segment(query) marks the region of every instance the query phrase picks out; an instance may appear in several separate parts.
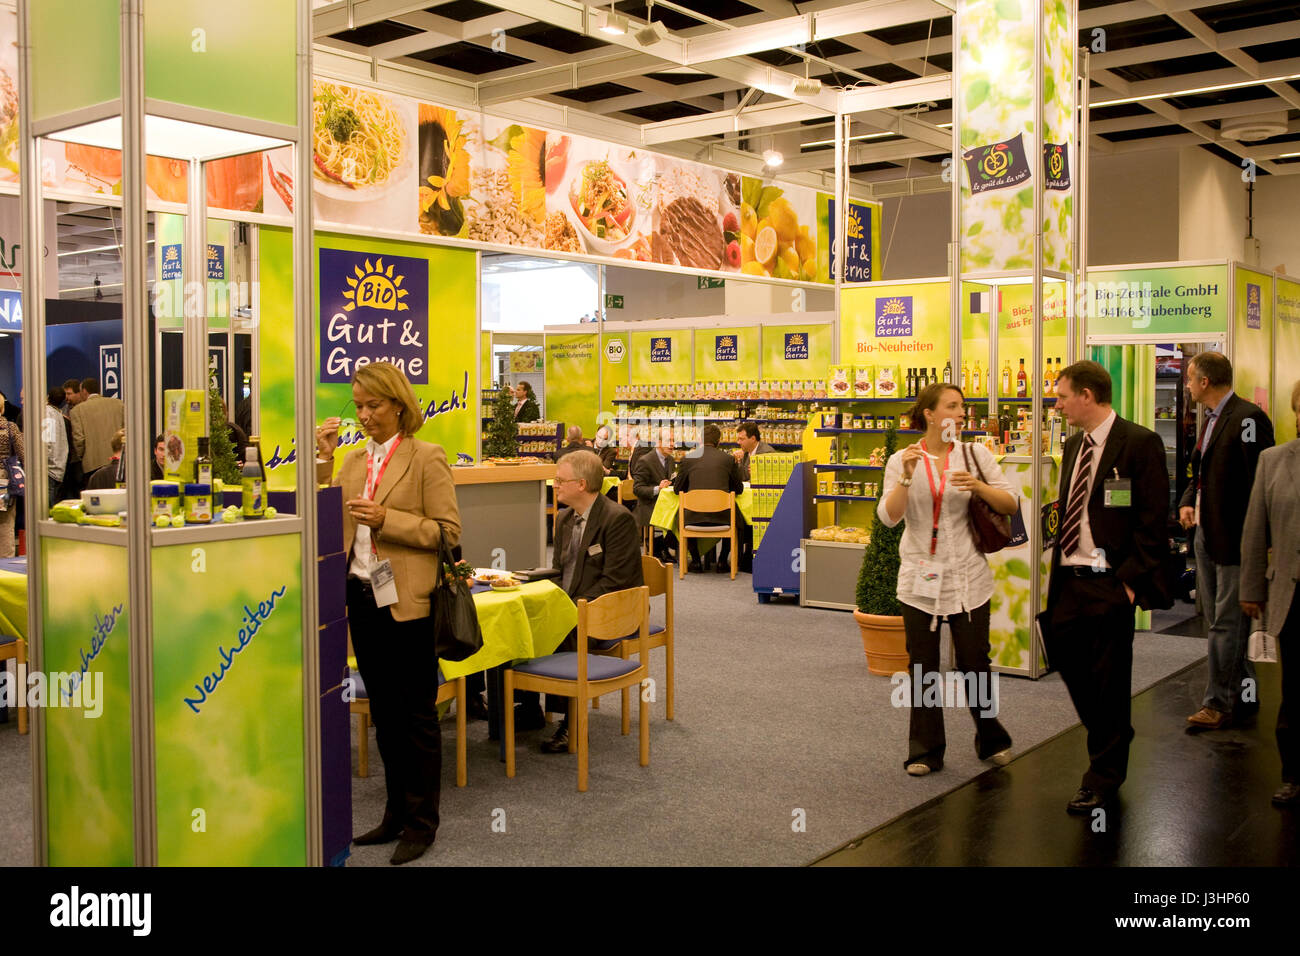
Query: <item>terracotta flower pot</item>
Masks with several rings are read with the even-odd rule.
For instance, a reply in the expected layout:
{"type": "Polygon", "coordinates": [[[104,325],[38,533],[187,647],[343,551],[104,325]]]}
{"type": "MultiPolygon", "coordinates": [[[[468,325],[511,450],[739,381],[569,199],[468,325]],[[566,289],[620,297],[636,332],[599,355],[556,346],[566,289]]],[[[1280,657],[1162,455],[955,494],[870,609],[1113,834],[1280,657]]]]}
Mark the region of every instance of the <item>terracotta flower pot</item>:
{"type": "Polygon", "coordinates": [[[855,609],[853,615],[859,626],[870,673],[883,676],[891,676],[897,672],[907,672],[910,659],[907,651],[903,620],[902,616],[887,616],[867,614],[855,609]]]}

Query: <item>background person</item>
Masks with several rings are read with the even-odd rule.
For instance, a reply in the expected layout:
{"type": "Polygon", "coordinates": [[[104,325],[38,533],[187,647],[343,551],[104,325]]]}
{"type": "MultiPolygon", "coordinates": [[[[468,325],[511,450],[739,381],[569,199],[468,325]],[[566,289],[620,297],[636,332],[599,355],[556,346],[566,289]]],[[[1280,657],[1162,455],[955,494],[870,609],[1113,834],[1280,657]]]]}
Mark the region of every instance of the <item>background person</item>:
{"type": "MultiPolygon", "coordinates": [[[[704,425],[700,433],[704,444],[686,455],[673,482],[673,488],[679,494],[692,490],[718,490],[740,494],[744,491],[736,459],[718,448],[722,433],[717,425],[711,423],[704,425]]],[[[725,510],[720,512],[685,512],[685,523],[699,525],[727,525],[731,518],[725,510]]],[[[690,571],[704,570],[699,553],[699,539],[688,538],[691,560],[690,571]]],[[[716,566],[720,573],[727,570],[721,558],[716,566]]],[[[712,563],[713,547],[711,541],[707,562],[712,563]]],[[[738,534],[742,523],[737,510],[737,524],[738,534]]],[[[729,541],[724,552],[724,557],[729,555],[729,541]]]]}
{"type": "Polygon", "coordinates": [[[151,480],[161,480],[165,477],[166,460],[165,437],[162,433],[155,436],[153,447],[153,457],[151,463],[151,480]]]}
{"type": "MultiPolygon", "coordinates": [[[[1276,728],[1276,739],[1281,759],[1282,786],[1271,796],[1274,805],[1290,807],[1300,805],[1300,744],[1290,711],[1300,699],[1300,660],[1290,659],[1300,648],[1300,601],[1296,600],[1296,582],[1300,575],[1300,550],[1294,546],[1300,523],[1300,438],[1261,452],[1241,537],[1240,601],[1242,612],[1258,621],[1257,626],[1277,638],[1282,694],[1276,728]]],[[[1300,427],[1300,381],[1295,382],[1291,395],[1291,409],[1300,427]]]]}
{"type": "Polygon", "coordinates": [[[118,429],[111,441],[111,458],[106,464],[91,474],[86,480],[86,490],[102,490],[116,487],[119,460],[125,444],[125,429],[118,429]]]}
{"type": "Polygon", "coordinates": [[[1050,662],[1060,671],[1087,735],[1089,766],[1074,797],[1067,804],[1068,813],[1087,814],[1111,801],[1126,777],[1129,749],[1134,733],[1131,724],[1131,677],[1135,608],[1169,607],[1158,573],[1168,552],[1169,485],[1163,441],[1155,432],[1119,417],[1111,406],[1111,376],[1096,362],[1082,361],[1065,368],[1057,378],[1057,406],[1070,425],[1083,430],[1065,441],[1058,501],[1062,502],[1061,521],[1052,554],[1052,568],[1046,609],[1041,619],[1050,662]],[[1107,506],[1105,489],[1113,481],[1129,485],[1111,484],[1111,503],[1107,506]]]}
{"type": "MultiPolygon", "coordinates": [[[[637,501],[635,512],[636,523],[642,531],[649,526],[659,494],[665,489],[670,488],[678,466],[673,455],[675,447],[672,429],[664,427],[658,431],[658,444],[651,450],[639,456],[632,467],[633,493],[637,501]]],[[[675,536],[668,532],[662,546],[666,554],[675,545],[675,536]]]]}
{"type": "Polygon", "coordinates": [[[1191,457],[1191,479],[1180,501],[1179,523],[1194,534],[1197,590],[1208,642],[1208,679],[1200,710],[1186,720],[1195,729],[1216,730],[1257,713],[1259,699],[1243,700],[1243,684],[1248,680],[1255,686],[1255,669],[1246,656],[1252,620],[1240,608],[1241,535],[1260,452],[1275,445],[1273,425],[1262,409],[1232,393],[1233,368],[1226,356],[1209,350],[1189,359],[1186,382],[1193,400],[1206,408],[1205,423],[1191,457]]]}
{"type": "Polygon", "coordinates": [[[540,420],[540,412],[531,383],[522,380],[514,389],[516,399],[515,414],[515,422],[531,422],[540,420]]]}
{"type": "MultiPolygon", "coordinates": [[[[437,831],[441,775],[441,736],[436,705],[438,667],[430,619],[430,594],[441,585],[438,550],[442,541],[454,547],[461,533],[460,518],[452,475],[442,447],[414,438],[424,419],[409,379],[391,363],[374,363],[356,368],[351,387],[359,421],[370,441],[349,451],[331,482],[342,487],[344,501],[344,542],[350,556],[346,598],[352,645],[369,697],[379,750],[384,763],[388,802],[380,825],[353,840],[360,846],[400,840],[390,861],[397,865],[419,858],[433,842],[437,831]],[[390,562],[396,601],[390,602],[373,579],[390,562]]],[[[318,478],[328,481],[338,440],[339,418],[330,418],[317,430],[318,478]]]]}
{"type": "MultiPolygon", "coordinates": [[[[952,634],[956,667],[964,678],[974,674],[973,688],[991,689],[989,626],[993,579],[986,556],[976,548],[970,525],[969,507],[972,494],[980,497],[1000,514],[1010,515],[1019,507],[1011,487],[992,454],[982,445],[958,446],[964,413],[964,394],[955,385],[940,382],[923,388],[910,412],[911,428],[926,432],[921,440],[891,456],[886,467],[878,513],[883,524],[891,528],[906,519],[901,545],[897,597],[902,607],[910,663],[909,678],[923,690],[927,682],[943,679],[940,667],[940,621],[946,621],[952,634]],[[938,569],[941,575],[934,594],[927,587],[928,573],[938,569]],[[918,466],[924,478],[917,481],[918,466]]],[[[907,773],[917,777],[942,768],[946,745],[942,706],[910,707],[907,773]]],[[[1003,766],[1011,761],[1011,738],[997,719],[991,701],[978,694],[969,702],[976,729],[977,757],[1003,766]]]]}
{"type": "Polygon", "coordinates": [[[566,431],[566,443],[554,454],[557,462],[563,457],[576,451],[590,450],[583,441],[582,430],[581,426],[575,425],[569,425],[566,431]]]}
{"type": "Polygon", "coordinates": [[[99,393],[100,388],[98,380],[93,377],[81,380],[79,398],[70,415],[74,447],[81,462],[83,471],[88,475],[107,464],[112,457],[112,440],[116,432],[124,427],[124,406],[119,398],[104,398],[99,393]]]}
{"type": "Polygon", "coordinates": [[[611,430],[608,425],[602,425],[597,430],[594,437],[594,449],[600,458],[606,475],[612,474],[616,466],[617,454],[618,449],[611,430]]]}
{"type": "Polygon", "coordinates": [[[8,488],[10,476],[4,466],[5,459],[15,455],[20,465],[25,465],[23,436],[21,430],[11,421],[0,417],[0,477],[6,484],[0,505],[4,508],[0,513],[0,558],[14,557],[15,551],[15,525],[18,509],[22,507],[23,499],[8,488]]]}
{"type": "Polygon", "coordinates": [[[738,427],[738,442],[739,448],[733,453],[737,460],[742,481],[746,482],[751,481],[751,459],[753,455],[772,454],[776,451],[772,446],[761,440],[759,426],[752,422],[741,422],[738,427]]]}
{"type": "Polygon", "coordinates": [[[59,407],[64,399],[64,390],[59,386],[51,386],[47,392],[47,403],[44,409],[42,425],[42,437],[45,444],[47,456],[47,478],[49,493],[49,502],[51,506],[61,500],[61,492],[69,451],[64,419],[59,407]]]}

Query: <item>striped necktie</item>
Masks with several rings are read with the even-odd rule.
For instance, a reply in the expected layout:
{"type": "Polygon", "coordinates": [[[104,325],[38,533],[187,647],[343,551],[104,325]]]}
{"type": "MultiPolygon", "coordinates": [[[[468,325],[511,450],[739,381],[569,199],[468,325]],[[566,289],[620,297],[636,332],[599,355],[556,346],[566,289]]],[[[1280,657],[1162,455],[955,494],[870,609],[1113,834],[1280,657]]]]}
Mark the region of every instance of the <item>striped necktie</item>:
{"type": "Polygon", "coordinates": [[[1061,531],[1061,551],[1064,556],[1071,556],[1078,548],[1081,530],[1081,519],[1088,495],[1092,453],[1094,442],[1090,435],[1084,437],[1084,446],[1077,464],[1077,471],[1061,531]]]}

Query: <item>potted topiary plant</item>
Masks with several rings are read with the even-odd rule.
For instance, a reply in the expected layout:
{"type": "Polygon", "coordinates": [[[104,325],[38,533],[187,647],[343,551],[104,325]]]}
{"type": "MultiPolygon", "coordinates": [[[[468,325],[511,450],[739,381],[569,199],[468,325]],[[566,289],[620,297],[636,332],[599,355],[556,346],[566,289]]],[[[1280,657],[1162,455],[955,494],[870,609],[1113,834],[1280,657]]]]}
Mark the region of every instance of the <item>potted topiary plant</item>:
{"type": "MultiPolygon", "coordinates": [[[[900,605],[897,596],[897,585],[900,566],[899,546],[904,528],[903,520],[892,528],[885,526],[877,514],[873,519],[870,540],[865,552],[857,584],[854,617],[859,625],[870,673],[889,676],[899,671],[906,671],[909,663],[900,605]]],[[[897,427],[892,424],[885,434],[885,462],[895,453],[898,438],[897,427]]]]}
{"type": "Polygon", "coordinates": [[[518,456],[518,445],[517,441],[518,427],[514,417],[514,404],[513,391],[504,385],[499,391],[493,406],[493,418],[489,424],[487,434],[483,442],[483,457],[513,458],[518,456]]]}

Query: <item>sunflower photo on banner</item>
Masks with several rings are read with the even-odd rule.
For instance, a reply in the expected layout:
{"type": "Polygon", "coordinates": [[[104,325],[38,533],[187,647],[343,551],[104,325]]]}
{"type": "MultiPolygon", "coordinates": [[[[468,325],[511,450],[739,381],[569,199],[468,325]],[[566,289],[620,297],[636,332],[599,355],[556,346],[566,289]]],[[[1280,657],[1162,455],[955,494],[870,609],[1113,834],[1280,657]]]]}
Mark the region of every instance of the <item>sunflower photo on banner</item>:
{"type": "Polygon", "coordinates": [[[468,127],[475,161],[470,177],[471,197],[465,203],[468,226],[467,238],[490,243],[541,248],[546,210],[546,132],[484,116],[480,136],[476,127],[468,127]]]}
{"type": "Polygon", "coordinates": [[[454,109],[421,103],[418,108],[419,124],[419,174],[418,203],[420,232],[433,235],[463,237],[467,235],[465,200],[469,194],[471,181],[470,138],[472,131],[458,112],[454,109]]]}

